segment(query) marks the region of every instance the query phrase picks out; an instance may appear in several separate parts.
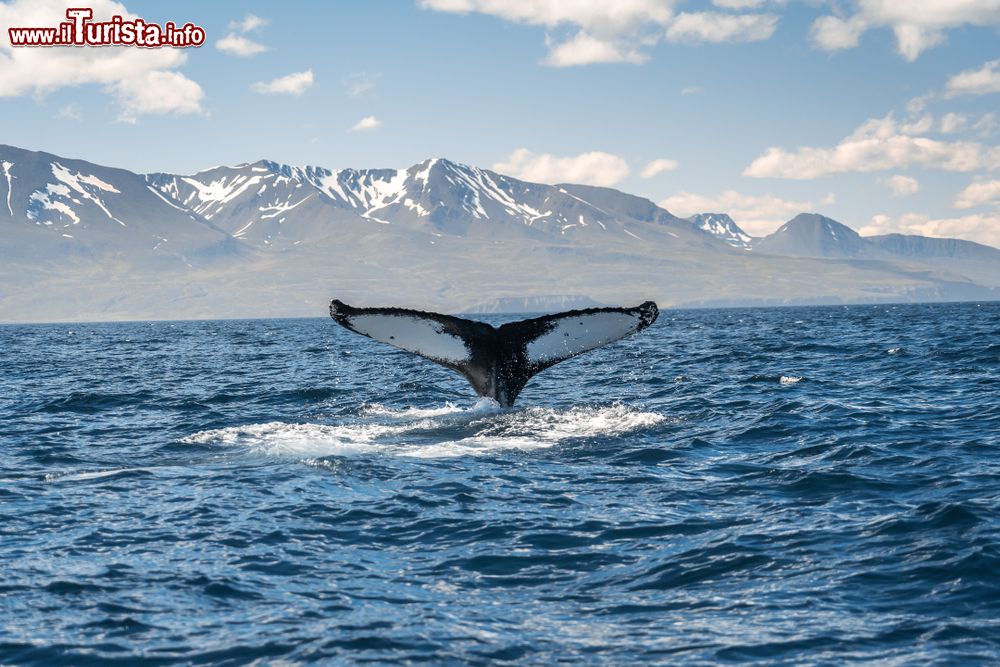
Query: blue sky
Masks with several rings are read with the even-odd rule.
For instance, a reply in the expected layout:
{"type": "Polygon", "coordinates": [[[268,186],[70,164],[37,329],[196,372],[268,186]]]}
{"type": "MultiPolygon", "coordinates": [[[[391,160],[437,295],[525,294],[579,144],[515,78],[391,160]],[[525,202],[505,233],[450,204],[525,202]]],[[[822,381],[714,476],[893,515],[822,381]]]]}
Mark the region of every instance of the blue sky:
{"type": "Polygon", "coordinates": [[[711,210],[728,212],[753,234],[767,233],[801,210],[821,212],[866,233],[901,232],[956,236],[1000,246],[1000,0],[926,0],[908,7],[886,0],[823,2],[628,0],[613,3],[576,0],[439,0],[384,2],[92,2],[97,17],[120,11],[152,21],[193,22],[207,29],[208,43],[197,49],[74,48],[12,49],[6,40],[6,27],[57,22],[69,0],[0,1],[0,110],[4,121],[1,142],[139,171],[193,172],[215,165],[267,159],[331,167],[402,167],[436,156],[504,171],[528,180],[590,182],[643,195],[682,215],[711,210]]]}

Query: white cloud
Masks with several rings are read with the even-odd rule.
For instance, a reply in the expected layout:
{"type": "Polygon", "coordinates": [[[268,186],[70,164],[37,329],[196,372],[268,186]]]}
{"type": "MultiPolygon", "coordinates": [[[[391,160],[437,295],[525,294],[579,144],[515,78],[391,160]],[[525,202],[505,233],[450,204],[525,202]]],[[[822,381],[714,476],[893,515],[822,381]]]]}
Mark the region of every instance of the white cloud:
{"type": "Polygon", "coordinates": [[[269,24],[269,20],[260,17],[253,14],[247,14],[242,20],[230,22],[229,29],[244,33],[251,32],[269,24]]]}
{"type": "Polygon", "coordinates": [[[746,14],[738,15],[715,12],[680,13],[667,29],[666,36],[669,41],[678,42],[746,42],[767,40],[774,34],[779,18],[772,14],[746,14]]]}
{"type": "Polygon", "coordinates": [[[916,115],[922,113],[926,108],[929,102],[933,101],[937,97],[937,93],[927,93],[911,99],[906,102],[906,110],[912,115],[916,115]]]}
{"type": "Polygon", "coordinates": [[[950,112],[941,117],[940,124],[940,132],[944,134],[953,134],[963,129],[966,125],[968,121],[968,117],[962,114],[950,112]]]}
{"type": "Polygon", "coordinates": [[[256,82],[251,87],[254,92],[265,94],[288,94],[297,96],[302,94],[315,83],[312,69],[301,72],[294,73],[274,79],[269,82],[256,82]]]}
{"type": "Polygon", "coordinates": [[[629,32],[649,23],[665,24],[671,17],[674,3],[670,0],[620,0],[616,2],[594,2],[590,0],[419,0],[423,8],[446,12],[461,13],[476,12],[499,17],[509,21],[541,26],[576,25],[593,34],[629,32]]]}
{"type": "Polygon", "coordinates": [[[764,0],[712,0],[712,4],[721,8],[735,10],[758,8],[764,4],[764,0]]]}
{"type": "Polygon", "coordinates": [[[902,175],[894,175],[882,181],[889,189],[893,197],[900,197],[914,194],[920,190],[920,183],[914,178],[902,175]]]}
{"type": "Polygon", "coordinates": [[[1000,180],[984,180],[974,182],[958,193],[954,202],[955,207],[961,209],[967,209],[975,206],[989,203],[1000,204],[1000,180]]]}
{"type": "Polygon", "coordinates": [[[980,143],[959,141],[947,142],[914,135],[924,130],[928,120],[900,125],[890,114],[880,119],[869,119],[833,148],[803,147],[790,151],[776,147],[769,148],[743,171],[743,175],[753,177],[773,177],[793,179],[812,179],[831,174],[850,172],[863,172],[905,168],[914,165],[943,170],[963,172],[1000,168],[1000,147],[987,146],[980,143]]]}
{"type": "Polygon", "coordinates": [[[987,62],[979,69],[973,70],[967,70],[951,77],[946,84],[945,95],[951,97],[962,95],[981,95],[1000,92],[1000,59],[987,62]]]}
{"type": "Polygon", "coordinates": [[[906,60],[913,61],[925,50],[942,42],[945,37],[945,31],[967,25],[994,27],[1000,25],[1000,3],[995,0],[922,0],[918,2],[901,2],[897,0],[854,0],[855,11],[850,17],[825,16],[814,21],[811,30],[812,40],[819,48],[830,51],[856,47],[862,33],[870,29],[881,27],[891,28],[896,38],[897,50],[906,60]]]}
{"type": "Polygon", "coordinates": [[[997,118],[995,113],[991,112],[982,115],[979,120],[972,124],[971,128],[979,133],[983,136],[987,136],[991,135],[997,124],[997,118]]]}
{"type": "Polygon", "coordinates": [[[934,125],[934,117],[930,114],[926,114],[918,118],[899,124],[899,133],[910,136],[924,134],[930,131],[934,125]]]}
{"type": "Polygon", "coordinates": [[[57,111],[56,116],[57,119],[68,120],[73,120],[77,121],[82,119],[82,113],[79,103],[73,102],[62,107],[57,111]]]}
{"type": "Polygon", "coordinates": [[[475,12],[499,17],[508,21],[549,28],[577,28],[572,37],[562,41],[545,36],[549,54],[542,62],[556,67],[616,62],[641,63],[646,57],[637,50],[636,45],[651,45],[657,41],[657,36],[673,15],[674,0],[617,0],[613,2],[595,2],[591,0],[420,0],[420,6],[426,9],[464,14],[475,12]]]}
{"type": "MultiPolygon", "coordinates": [[[[133,123],[140,114],[186,114],[202,112],[201,103],[203,92],[199,85],[175,70],[185,63],[187,57],[183,50],[170,48],[148,49],[128,47],[74,48],[11,48],[6,28],[10,26],[54,26],[66,19],[65,12],[68,7],[80,5],[72,0],[16,0],[0,5],[0,68],[0,97],[14,97],[31,94],[42,95],[65,87],[97,85],[117,100],[121,108],[120,119],[133,123]],[[142,88],[152,82],[163,87],[155,91],[162,100],[154,100],[152,94],[142,88]]],[[[115,14],[131,19],[138,18],[119,3],[109,0],[94,0],[86,5],[93,9],[94,21],[109,20],[115,14]]]]}
{"type": "Polygon", "coordinates": [[[956,238],[978,242],[1000,248],[1000,214],[978,214],[952,218],[932,218],[926,215],[914,213],[909,213],[898,217],[893,217],[882,214],[873,216],[869,224],[858,231],[864,236],[895,233],[926,236],[940,238],[956,238]]]}
{"type": "Polygon", "coordinates": [[[216,41],[216,48],[223,52],[241,57],[250,57],[266,51],[267,47],[259,43],[242,36],[234,33],[231,33],[216,41]]]}
{"type": "Polygon", "coordinates": [[[907,61],[914,62],[923,51],[939,44],[944,41],[944,35],[941,31],[911,24],[897,24],[893,28],[897,41],[897,50],[907,61]]]}
{"type": "MultiPolygon", "coordinates": [[[[545,42],[549,52],[542,62],[555,68],[600,63],[642,63],[648,59],[643,50],[666,38],[678,41],[710,42],[733,41],[751,41],[770,38],[778,18],[769,14],[742,15],[711,12],[684,14],[674,17],[675,0],[619,0],[604,2],[589,0],[420,0],[420,6],[426,9],[463,14],[476,12],[498,17],[512,22],[545,27],[547,31],[545,42]]],[[[723,8],[734,9],[759,6],[763,0],[716,0],[715,4],[723,8]]]]}
{"type": "Polygon", "coordinates": [[[866,28],[865,21],[857,17],[845,20],[835,16],[825,16],[814,21],[810,29],[810,35],[814,43],[824,51],[834,51],[852,48],[858,46],[862,34],[866,28]]]}
{"type": "MultiPolygon", "coordinates": [[[[817,209],[817,203],[810,201],[794,201],[782,199],[772,194],[758,195],[750,195],[728,190],[717,196],[708,196],[685,192],[664,199],[659,202],[660,206],[679,216],[684,217],[703,212],[728,213],[744,231],[754,236],[764,236],[774,231],[788,220],[799,213],[813,211],[817,209]]],[[[827,206],[834,204],[834,198],[831,192],[818,205],[827,206]]]]}
{"type": "Polygon", "coordinates": [[[688,96],[700,94],[705,91],[702,87],[696,86],[689,86],[681,89],[680,94],[683,96],[688,96]]]}
{"type": "Polygon", "coordinates": [[[651,161],[644,167],[640,174],[643,179],[649,179],[663,172],[675,170],[678,166],[678,162],[672,159],[660,158],[651,161]]]}
{"type": "Polygon", "coordinates": [[[360,120],[353,126],[349,130],[353,132],[373,130],[379,127],[382,123],[374,116],[366,116],[360,120]]]}
{"type": "Polygon", "coordinates": [[[246,33],[255,31],[268,24],[269,20],[248,13],[242,20],[230,22],[229,27],[231,32],[216,42],[216,49],[240,57],[251,57],[268,50],[267,47],[244,36],[246,33]]]}
{"type": "Polygon", "coordinates": [[[524,147],[514,151],[505,162],[499,162],[492,165],[493,170],[527,181],[545,183],[556,183],[565,182],[610,187],[624,179],[630,172],[627,162],[619,156],[599,151],[591,151],[574,156],[560,157],[549,154],[535,154],[524,147]]]}
{"type": "Polygon", "coordinates": [[[571,39],[555,45],[548,39],[547,44],[550,48],[550,52],[544,63],[554,67],[564,67],[602,63],[627,63],[640,64],[645,61],[647,57],[633,49],[624,47],[612,41],[602,41],[581,30],[571,39]]]}
{"type": "Polygon", "coordinates": [[[122,108],[119,120],[130,123],[135,123],[140,115],[149,114],[181,113],[189,114],[201,111],[200,102],[203,94],[199,85],[176,72],[164,71],[149,71],[138,77],[129,78],[114,84],[113,90],[122,108]]]}

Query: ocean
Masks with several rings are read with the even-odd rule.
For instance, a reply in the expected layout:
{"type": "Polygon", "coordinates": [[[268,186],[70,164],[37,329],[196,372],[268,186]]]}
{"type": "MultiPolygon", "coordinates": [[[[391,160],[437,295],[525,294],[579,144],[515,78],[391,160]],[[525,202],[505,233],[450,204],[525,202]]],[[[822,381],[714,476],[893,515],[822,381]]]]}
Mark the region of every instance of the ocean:
{"type": "Polygon", "coordinates": [[[327,319],[0,325],[0,664],[292,664],[341,662],[467,664],[793,663],[974,664],[1000,660],[1000,303],[662,311],[656,324],[639,335],[555,366],[532,379],[511,411],[477,399],[463,377],[428,362],[353,334],[327,319]]]}

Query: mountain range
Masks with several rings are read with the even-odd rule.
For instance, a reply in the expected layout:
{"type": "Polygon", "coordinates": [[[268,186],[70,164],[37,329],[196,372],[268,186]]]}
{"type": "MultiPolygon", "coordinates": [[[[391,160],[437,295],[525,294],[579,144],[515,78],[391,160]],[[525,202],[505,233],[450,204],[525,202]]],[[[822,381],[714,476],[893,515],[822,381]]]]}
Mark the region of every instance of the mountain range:
{"type": "Polygon", "coordinates": [[[862,238],[848,226],[814,213],[798,215],[769,236],[752,239],[725,213],[705,213],[683,220],[648,200],[608,188],[572,184],[542,185],[443,159],[429,159],[405,169],[332,169],[289,166],[265,160],[182,175],[163,173],[143,174],[0,144],[0,321],[45,321],[322,315],[331,296],[363,304],[399,305],[454,312],[536,310],[655,299],[663,307],[996,299],[1000,294],[1000,250],[967,241],[895,235],[862,238]]]}

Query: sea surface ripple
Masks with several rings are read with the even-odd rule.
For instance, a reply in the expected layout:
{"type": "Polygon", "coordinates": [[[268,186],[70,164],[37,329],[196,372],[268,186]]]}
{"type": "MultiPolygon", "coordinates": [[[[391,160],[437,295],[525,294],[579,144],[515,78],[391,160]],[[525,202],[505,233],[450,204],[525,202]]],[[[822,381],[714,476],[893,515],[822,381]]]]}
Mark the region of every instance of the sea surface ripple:
{"type": "Polygon", "coordinates": [[[352,334],[326,319],[0,326],[0,664],[295,664],[315,662],[592,664],[777,662],[790,663],[983,664],[1000,660],[1000,303],[669,311],[639,336],[556,366],[532,380],[512,411],[478,400],[462,378],[442,368],[352,334]]]}

